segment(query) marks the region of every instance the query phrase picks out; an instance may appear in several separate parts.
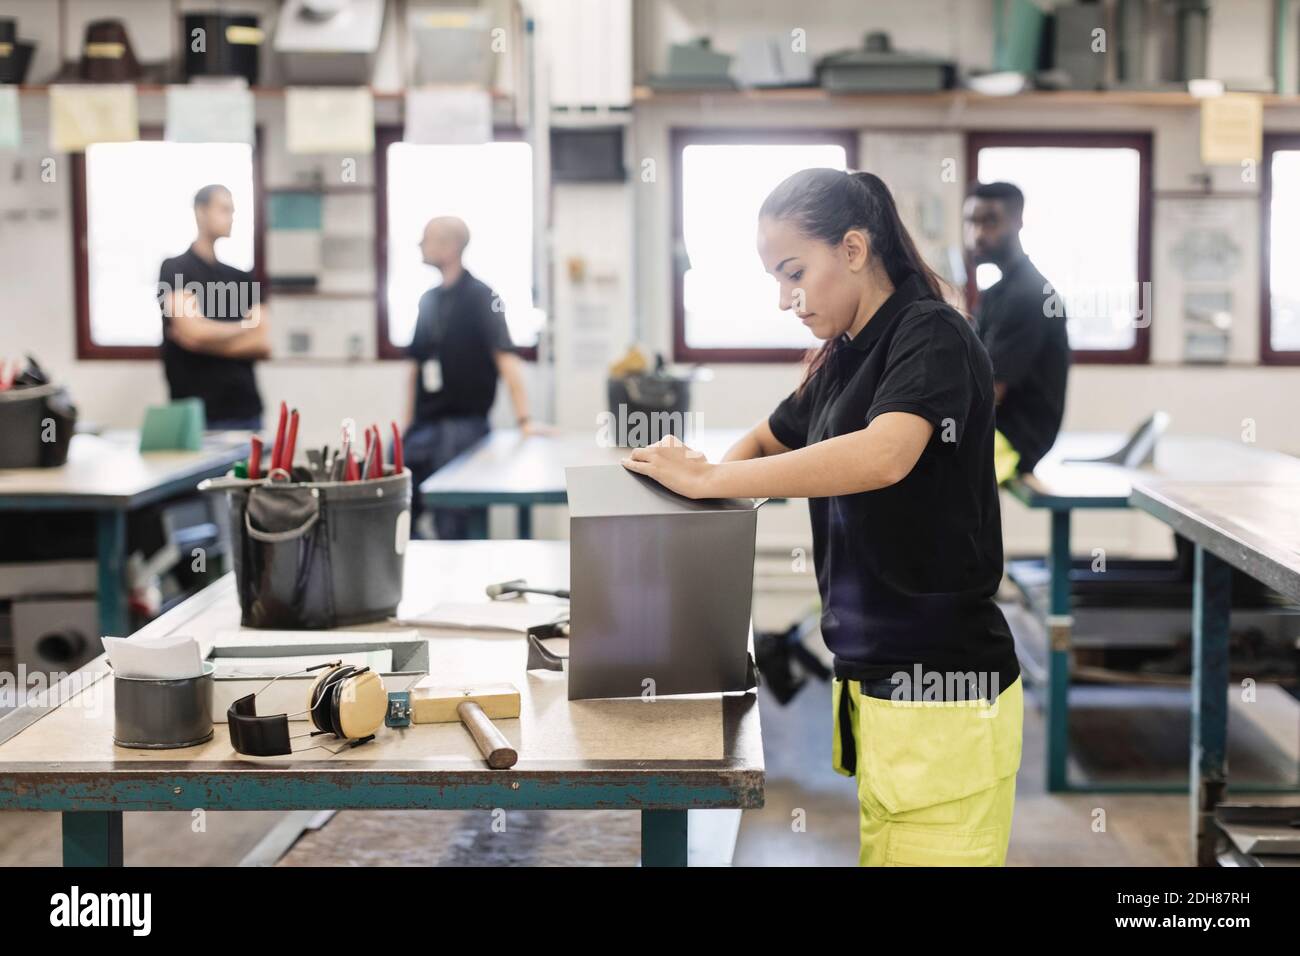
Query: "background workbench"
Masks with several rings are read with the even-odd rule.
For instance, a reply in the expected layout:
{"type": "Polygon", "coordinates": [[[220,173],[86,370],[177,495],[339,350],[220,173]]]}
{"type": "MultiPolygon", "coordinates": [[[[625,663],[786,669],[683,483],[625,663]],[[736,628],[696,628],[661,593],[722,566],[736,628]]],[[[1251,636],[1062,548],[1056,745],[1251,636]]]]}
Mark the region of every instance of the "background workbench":
{"type": "Polygon", "coordinates": [[[1191,822],[1192,839],[1198,865],[1215,865],[1217,834],[1215,811],[1227,788],[1226,750],[1227,746],[1232,568],[1238,569],[1300,604],[1300,477],[1287,470],[1264,471],[1250,481],[1234,482],[1213,481],[1183,482],[1137,478],[1132,494],[1134,505],[1169,525],[1173,530],[1191,540],[1195,548],[1194,593],[1192,621],[1191,822]]]}
{"type": "MultiPolygon", "coordinates": [[[[636,809],[642,812],[642,862],[681,865],[687,861],[687,818],[690,809],[759,807],[763,803],[764,768],[758,707],[754,694],[680,698],[568,701],[565,673],[527,672],[524,636],[422,628],[429,643],[431,672],[440,684],[512,682],[521,692],[521,717],[496,722],[521,755],[514,769],[489,771],[467,732],[458,723],[380,729],[376,741],[333,755],[319,748],[275,758],[240,758],[231,748],[226,724],[215,724],[213,740],[196,748],[136,752],[112,744],[112,682],[102,656],[40,699],[0,718],[0,808],[62,812],[65,864],[109,864],[122,862],[122,812],[139,810],[506,809],[636,809]]],[[[412,542],[407,554],[404,601],[398,615],[407,619],[439,601],[487,601],[483,588],[489,583],[523,576],[538,586],[568,586],[567,544],[560,542],[412,542]]],[[[239,627],[233,576],[226,576],[141,631],[139,635],[188,634],[206,642],[239,627]]],[[[372,634],[396,628],[385,624],[347,630],[372,634]]],[[[309,724],[294,722],[290,733],[304,733],[309,724]]]]}
{"type": "MultiPolygon", "coordinates": [[[[629,453],[627,448],[598,445],[596,430],[525,436],[516,429],[495,430],[428,478],[418,490],[429,507],[484,507],[492,505],[515,505],[517,509],[517,539],[529,539],[532,535],[532,506],[567,503],[565,467],[584,465],[616,464],[629,453]]],[[[704,454],[708,460],[716,463],[745,432],[739,429],[701,429],[687,437],[686,443],[704,454]]],[[[471,529],[472,537],[487,538],[486,522],[480,520],[471,529]]]]}
{"type": "Polygon", "coordinates": [[[1047,731],[1045,771],[1048,791],[1116,790],[1115,784],[1091,786],[1073,784],[1068,778],[1070,657],[1073,622],[1069,575],[1071,564],[1071,515],[1075,509],[1129,509],[1134,481],[1166,480],[1214,482],[1226,487],[1265,483],[1300,481],[1300,460],[1280,453],[1253,448],[1237,442],[1208,437],[1165,435],[1157,442],[1153,464],[1133,470],[1116,465],[1065,460],[1073,458],[1095,458],[1112,453],[1123,445],[1127,436],[1117,433],[1064,433],[1031,474],[1014,478],[1006,489],[1026,507],[1051,511],[1051,530],[1048,563],[1050,590],[1047,619],[1048,659],[1045,701],[1047,731]]]}
{"type": "Polygon", "coordinates": [[[123,578],[126,561],[126,517],[128,512],[185,492],[192,492],[202,479],[224,474],[249,452],[248,438],[242,433],[214,433],[206,436],[199,452],[140,452],[138,431],[117,431],[103,435],[77,434],[71,439],[67,464],[54,468],[0,469],[0,511],[87,511],[95,515],[98,586],[97,590],[99,629],[103,635],[125,635],[129,630],[123,578]]]}

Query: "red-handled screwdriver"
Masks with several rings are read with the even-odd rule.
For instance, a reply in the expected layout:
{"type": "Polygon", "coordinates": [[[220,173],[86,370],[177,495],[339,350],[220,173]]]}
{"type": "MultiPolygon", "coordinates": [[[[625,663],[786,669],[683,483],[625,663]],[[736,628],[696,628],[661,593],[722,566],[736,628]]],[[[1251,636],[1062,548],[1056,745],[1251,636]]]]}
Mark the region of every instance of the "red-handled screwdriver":
{"type": "Polygon", "coordinates": [[[393,457],[394,473],[400,475],[404,469],[404,452],[402,439],[400,431],[396,422],[391,423],[393,438],[393,457]]]}
{"type": "Polygon", "coordinates": [[[296,448],[296,442],[300,418],[299,411],[295,408],[291,413],[287,437],[280,464],[280,468],[289,473],[292,481],[292,466],[296,448]]]}
{"type": "Polygon", "coordinates": [[[282,455],[288,418],[288,409],[286,404],[283,400],[280,405],[279,419],[270,462],[270,472],[280,467],[280,459],[282,455]]]}
{"type": "Polygon", "coordinates": [[[373,446],[373,455],[369,472],[366,477],[369,478],[379,478],[383,476],[383,450],[381,433],[377,425],[371,426],[374,435],[373,446]]]}
{"type": "Polygon", "coordinates": [[[251,450],[248,465],[247,475],[249,479],[255,480],[260,478],[260,467],[263,450],[263,441],[260,436],[254,435],[251,439],[251,450]]]}

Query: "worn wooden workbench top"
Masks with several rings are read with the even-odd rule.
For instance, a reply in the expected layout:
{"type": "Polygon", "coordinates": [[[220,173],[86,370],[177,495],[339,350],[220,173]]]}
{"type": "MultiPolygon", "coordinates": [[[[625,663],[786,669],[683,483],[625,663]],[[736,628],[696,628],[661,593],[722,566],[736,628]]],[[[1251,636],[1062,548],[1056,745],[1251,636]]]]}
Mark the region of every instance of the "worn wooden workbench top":
{"type": "MultiPolygon", "coordinates": [[[[31,705],[0,719],[0,804],[22,805],[15,795],[28,782],[109,780],[122,775],[159,775],[158,780],[287,775],[300,782],[309,774],[346,772],[352,783],[363,783],[372,772],[376,783],[457,784],[541,776],[577,780],[588,774],[606,780],[633,777],[675,778],[687,786],[713,785],[731,795],[713,805],[756,805],[761,802],[763,766],[758,713],[754,695],[682,699],[567,701],[564,673],[525,670],[526,650],[522,635],[430,629],[420,629],[430,647],[430,671],[442,684],[513,682],[522,694],[521,718],[496,722],[520,753],[519,763],[510,771],[488,771],[467,732],[458,724],[421,725],[405,729],[381,728],[375,741],[334,755],[318,748],[285,757],[244,758],[231,749],[225,724],[215,724],[213,740],[194,748],[164,751],[127,750],[113,745],[112,680],[102,658],[71,677],[81,691],[44,707],[31,705]]],[[[489,583],[523,577],[536,586],[564,587],[568,579],[567,542],[412,542],[407,553],[404,601],[398,616],[414,616],[438,601],[487,601],[483,588],[489,583]]],[[[233,578],[229,575],[152,624],[142,634],[184,633],[208,642],[239,627],[233,578]]],[[[309,725],[294,721],[290,733],[304,732],[309,725]]],[[[375,632],[395,625],[372,625],[357,630],[375,632]]]]}

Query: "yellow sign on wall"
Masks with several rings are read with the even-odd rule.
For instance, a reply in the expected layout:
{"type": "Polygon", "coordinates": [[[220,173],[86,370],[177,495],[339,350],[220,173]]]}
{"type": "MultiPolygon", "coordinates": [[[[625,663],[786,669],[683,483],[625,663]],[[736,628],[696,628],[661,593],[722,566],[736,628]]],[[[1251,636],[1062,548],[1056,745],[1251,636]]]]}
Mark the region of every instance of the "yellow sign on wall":
{"type": "Polygon", "coordinates": [[[1239,165],[1245,160],[1259,161],[1262,157],[1263,117],[1262,99],[1257,95],[1228,93],[1204,99],[1201,108],[1201,162],[1207,165],[1239,165]]]}

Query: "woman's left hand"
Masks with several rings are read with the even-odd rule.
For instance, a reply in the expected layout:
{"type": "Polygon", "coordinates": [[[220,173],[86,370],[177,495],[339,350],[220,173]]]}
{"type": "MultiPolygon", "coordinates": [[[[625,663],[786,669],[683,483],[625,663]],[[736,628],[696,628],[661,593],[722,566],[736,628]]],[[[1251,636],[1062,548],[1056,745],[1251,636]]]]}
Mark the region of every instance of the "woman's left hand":
{"type": "Polygon", "coordinates": [[[627,469],[652,478],[676,493],[691,498],[714,497],[707,486],[716,466],[708,462],[702,453],[688,447],[674,436],[670,435],[650,446],[632,450],[630,457],[624,458],[621,463],[627,469]]]}

